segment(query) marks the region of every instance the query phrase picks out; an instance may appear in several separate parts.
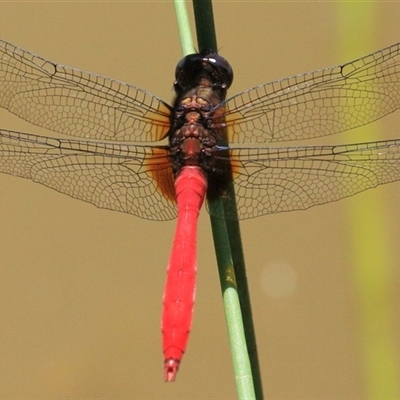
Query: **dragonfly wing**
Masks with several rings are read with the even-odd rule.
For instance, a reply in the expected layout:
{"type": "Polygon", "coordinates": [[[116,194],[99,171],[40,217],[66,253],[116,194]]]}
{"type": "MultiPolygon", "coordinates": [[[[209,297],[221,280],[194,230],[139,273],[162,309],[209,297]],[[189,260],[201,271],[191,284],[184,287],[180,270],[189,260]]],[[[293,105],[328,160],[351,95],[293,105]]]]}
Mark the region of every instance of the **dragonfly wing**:
{"type": "Polygon", "coordinates": [[[157,141],[165,136],[169,128],[170,107],[161,100],[147,92],[133,86],[107,78],[52,63],[6,42],[0,40],[0,107],[5,108],[19,117],[31,123],[64,134],[89,139],[141,142],[157,141]]]}
{"type": "Polygon", "coordinates": [[[221,105],[225,112],[230,143],[263,143],[314,138],[334,134],[364,125],[376,120],[398,109],[400,104],[400,43],[349,63],[284,79],[252,88],[229,99],[221,105]]]}
{"type": "MultiPolygon", "coordinates": [[[[239,218],[244,219],[257,217],[263,215],[287,211],[304,210],[314,206],[336,201],[374,187],[378,185],[400,180],[400,140],[395,140],[348,145],[311,147],[253,148],[244,148],[231,150],[231,161],[234,174],[234,184],[238,214],[239,218]]],[[[234,203],[229,210],[228,205],[225,217],[229,219],[235,219],[234,203]]],[[[224,215],[213,213],[219,218],[224,215]]]]}
{"type": "Polygon", "coordinates": [[[0,130],[0,172],[27,178],[75,198],[94,204],[98,207],[132,214],[142,218],[154,220],[169,220],[176,217],[176,211],[172,169],[167,158],[167,150],[161,147],[155,147],[84,141],[63,140],[3,130],[0,130]]]}

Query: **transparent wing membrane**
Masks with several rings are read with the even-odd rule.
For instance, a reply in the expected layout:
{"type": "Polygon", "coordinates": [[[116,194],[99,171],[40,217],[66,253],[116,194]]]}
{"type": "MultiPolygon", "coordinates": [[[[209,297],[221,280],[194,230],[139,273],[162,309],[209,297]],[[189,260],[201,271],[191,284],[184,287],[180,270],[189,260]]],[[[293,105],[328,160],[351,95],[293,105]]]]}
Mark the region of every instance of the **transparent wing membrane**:
{"type": "Polygon", "coordinates": [[[88,139],[139,142],[159,141],[168,132],[170,108],[158,98],[136,87],[107,78],[52,63],[1,40],[0,43],[0,107],[4,108],[21,118],[35,125],[67,135],[88,139]]]}
{"type": "MultiPolygon", "coordinates": [[[[231,162],[234,172],[234,184],[236,195],[236,205],[239,218],[243,219],[256,217],[268,214],[287,211],[304,210],[314,206],[336,201],[382,184],[400,180],[400,140],[393,140],[349,145],[310,147],[265,148],[235,149],[231,151],[231,162]]],[[[234,218],[235,212],[231,209],[224,217],[229,219],[234,218]]]]}
{"type": "Polygon", "coordinates": [[[172,170],[165,149],[109,143],[63,140],[0,130],[0,172],[30,179],[77,199],[91,203],[101,208],[124,212],[143,218],[154,220],[169,220],[176,217],[176,209],[174,201],[164,192],[173,190],[172,170]]]}
{"type": "Polygon", "coordinates": [[[398,109],[400,105],[400,44],[396,44],[350,63],[295,76],[255,87],[228,99],[224,105],[227,110],[226,115],[230,143],[267,143],[315,138],[338,133],[370,123],[398,109]]]}
{"type": "MultiPolygon", "coordinates": [[[[107,209],[126,212],[149,220],[169,220],[176,216],[173,174],[167,147],[142,145],[134,143],[159,141],[169,130],[171,108],[158,98],[134,86],[52,63],[0,40],[0,106],[33,124],[84,140],[60,139],[0,130],[0,171],[35,181],[73,197],[107,209]]],[[[400,140],[375,142],[341,146],[287,147],[276,148],[264,147],[266,143],[313,138],[333,134],[367,124],[396,110],[400,103],[400,45],[396,44],[350,63],[289,78],[252,88],[235,96],[218,106],[225,114],[230,143],[238,145],[230,151],[239,218],[251,218],[272,213],[304,209],[344,198],[373,187],[400,179],[400,140]],[[247,149],[246,144],[259,144],[247,149]]],[[[233,213],[226,214],[216,216],[232,218],[233,213]]]]}

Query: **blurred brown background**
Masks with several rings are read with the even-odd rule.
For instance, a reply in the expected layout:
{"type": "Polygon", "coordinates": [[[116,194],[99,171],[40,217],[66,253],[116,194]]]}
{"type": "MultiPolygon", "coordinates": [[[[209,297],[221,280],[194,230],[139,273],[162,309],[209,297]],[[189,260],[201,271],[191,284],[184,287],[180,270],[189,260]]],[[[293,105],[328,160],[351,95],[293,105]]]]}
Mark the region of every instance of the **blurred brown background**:
{"type": "MultiPolygon", "coordinates": [[[[80,398],[219,399],[236,397],[231,362],[208,215],[204,212],[200,218],[197,298],[193,328],[188,347],[175,384],[163,383],[160,325],[162,291],[175,224],[145,221],[128,215],[102,210],[22,179],[1,175],[0,180],[0,249],[0,398],[80,398]]],[[[356,206],[360,198],[367,202],[371,192],[366,192],[355,197],[304,212],[280,214],[242,222],[242,231],[266,398],[366,398],[368,385],[362,353],[359,304],[354,281],[354,267],[349,235],[349,207],[356,206]]],[[[0,38],[53,61],[118,79],[141,87],[169,102],[172,97],[173,72],[181,54],[172,2],[49,2],[36,3],[0,3],[0,38]]],[[[229,60],[236,72],[231,95],[255,85],[291,75],[346,62],[400,41],[400,6],[396,3],[382,3],[377,6],[377,29],[369,49],[356,51],[344,60],[338,50],[337,3],[301,2],[216,2],[214,8],[220,54],[229,60]]],[[[395,261],[400,259],[398,240],[400,233],[400,183],[378,188],[385,200],[386,229],[395,261]]],[[[0,111],[1,128],[41,133],[45,132],[0,111]]],[[[400,138],[400,120],[398,114],[385,118],[380,124],[384,138],[400,138]]],[[[362,129],[314,142],[319,143],[357,142],[363,140],[362,129]]],[[[400,267],[396,262],[391,275],[394,308],[400,308],[400,267]]],[[[394,313],[388,316],[393,322],[394,352],[400,357],[400,327],[394,313]]],[[[354,37],[369,33],[355,29],[354,37]]]]}

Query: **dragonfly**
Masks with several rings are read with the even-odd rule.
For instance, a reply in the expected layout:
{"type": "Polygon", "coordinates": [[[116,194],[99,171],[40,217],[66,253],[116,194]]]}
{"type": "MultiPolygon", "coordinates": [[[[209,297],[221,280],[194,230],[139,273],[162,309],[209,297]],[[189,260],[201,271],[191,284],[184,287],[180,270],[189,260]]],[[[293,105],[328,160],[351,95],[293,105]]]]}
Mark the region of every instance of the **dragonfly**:
{"type": "Polygon", "coordinates": [[[171,105],[139,87],[54,63],[4,41],[0,41],[0,107],[31,123],[62,135],[45,136],[0,129],[0,172],[33,180],[57,191],[106,209],[123,212],[145,219],[163,221],[178,218],[168,269],[163,300],[162,325],[165,381],[175,380],[191,328],[195,292],[197,219],[204,200],[210,214],[218,218],[252,218],[274,213],[304,209],[338,200],[377,186],[400,179],[400,139],[343,145],[286,147],[275,143],[327,136],[368,124],[398,109],[400,98],[400,44],[396,44],[354,61],[256,86],[227,99],[227,91],[233,80],[233,71],[227,60],[211,50],[186,56],[177,65],[174,84],[175,98],[171,105]],[[225,209],[224,214],[208,204],[225,195],[232,181],[236,198],[235,207],[225,209]]]}

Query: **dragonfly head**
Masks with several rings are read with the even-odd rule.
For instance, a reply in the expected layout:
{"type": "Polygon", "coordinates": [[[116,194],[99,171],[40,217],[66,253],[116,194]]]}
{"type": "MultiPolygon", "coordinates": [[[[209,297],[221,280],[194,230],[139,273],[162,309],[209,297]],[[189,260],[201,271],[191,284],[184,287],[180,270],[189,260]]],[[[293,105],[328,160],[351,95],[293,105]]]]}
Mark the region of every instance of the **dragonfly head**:
{"type": "Polygon", "coordinates": [[[233,70],[229,63],[222,57],[211,50],[206,50],[202,52],[188,55],[181,60],[179,62],[176,68],[174,87],[178,97],[182,92],[193,88],[201,84],[205,79],[214,89],[219,90],[226,94],[226,90],[231,86],[233,79],[233,70]]]}

